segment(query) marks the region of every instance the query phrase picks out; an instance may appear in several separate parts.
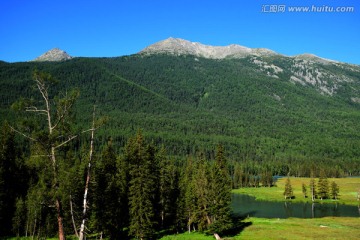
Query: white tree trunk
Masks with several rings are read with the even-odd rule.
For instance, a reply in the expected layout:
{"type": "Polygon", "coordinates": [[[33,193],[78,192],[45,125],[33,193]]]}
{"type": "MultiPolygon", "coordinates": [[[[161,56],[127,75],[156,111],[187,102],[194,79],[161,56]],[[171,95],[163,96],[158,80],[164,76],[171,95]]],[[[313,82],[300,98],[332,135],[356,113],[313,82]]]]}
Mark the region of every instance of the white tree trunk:
{"type": "Polygon", "coordinates": [[[216,233],[214,233],[214,238],[215,236],[216,240],[221,240],[221,237],[216,233]]]}
{"type": "Polygon", "coordinates": [[[94,105],[93,115],[93,119],[91,133],[91,139],[90,146],[89,159],[87,175],[85,186],[84,196],[83,205],[83,217],[80,229],[79,240],[83,240],[84,238],[84,234],[86,218],[87,206],[87,198],[89,186],[91,170],[91,165],[93,153],[94,138],[95,124],[95,107],[94,105]]]}

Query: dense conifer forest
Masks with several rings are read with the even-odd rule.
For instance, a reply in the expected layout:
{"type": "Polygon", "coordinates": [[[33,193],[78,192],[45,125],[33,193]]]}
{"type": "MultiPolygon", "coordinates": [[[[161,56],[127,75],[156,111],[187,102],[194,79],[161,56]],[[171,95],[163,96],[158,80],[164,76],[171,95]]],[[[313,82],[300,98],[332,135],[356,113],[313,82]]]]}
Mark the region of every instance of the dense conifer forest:
{"type": "MultiPolygon", "coordinates": [[[[360,174],[360,136],[359,129],[360,105],[350,100],[350,96],[359,91],[360,72],[347,71],[340,67],[327,69],[332,72],[350,75],[359,81],[345,84],[334,96],[322,95],[314,88],[287,81],[289,73],[284,70],[280,79],[270,77],[256,68],[247,58],[215,60],[185,56],[151,55],[134,55],[116,58],[77,58],[62,62],[48,62],[0,63],[0,119],[1,123],[0,176],[0,232],[2,236],[14,235],[42,237],[57,236],[60,217],[65,235],[77,235],[84,218],[87,236],[97,235],[116,239],[128,237],[155,238],[166,232],[180,232],[196,229],[209,233],[222,233],[237,227],[230,213],[231,188],[265,186],[273,186],[273,175],[342,177],[360,174]],[[44,96],[38,79],[44,80],[46,93],[52,108],[44,112],[44,96]],[[89,177],[89,186],[84,214],[84,188],[89,177]],[[92,123],[94,105],[97,120],[96,131],[92,123]],[[42,113],[53,115],[51,126],[42,113]],[[91,164],[89,154],[91,145],[94,149],[91,164]],[[92,145],[90,134],[93,130],[95,137],[92,145]]],[[[285,69],[288,63],[286,58],[273,59],[285,69]]],[[[318,68],[328,68],[319,64],[318,68]]]]}

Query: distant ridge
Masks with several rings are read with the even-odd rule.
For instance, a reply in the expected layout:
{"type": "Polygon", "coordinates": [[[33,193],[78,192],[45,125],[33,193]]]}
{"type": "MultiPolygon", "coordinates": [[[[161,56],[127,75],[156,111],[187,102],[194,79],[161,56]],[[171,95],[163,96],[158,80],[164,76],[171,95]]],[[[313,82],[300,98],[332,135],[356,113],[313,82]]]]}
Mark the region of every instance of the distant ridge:
{"type": "MultiPolygon", "coordinates": [[[[174,55],[193,55],[195,56],[213,59],[236,58],[242,58],[250,56],[256,57],[277,56],[286,56],[272,50],[264,48],[249,48],[241,45],[233,44],[226,46],[215,46],[207,45],[197,42],[193,42],[179,38],[170,37],[170,38],[157,42],[141,50],[138,54],[159,54],[164,53],[174,55]]],[[[340,62],[333,60],[320,57],[313,54],[306,53],[293,56],[287,56],[298,60],[303,60],[307,61],[320,63],[324,64],[335,63],[340,63],[340,62]]]]}
{"type": "Polygon", "coordinates": [[[206,45],[196,42],[192,42],[183,39],[170,37],[168,39],[158,42],[147,47],[138,53],[141,54],[167,53],[175,55],[194,55],[196,56],[214,59],[221,59],[230,57],[235,58],[242,58],[251,55],[260,56],[275,55],[279,54],[269,49],[260,48],[254,49],[234,44],[226,46],[216,46],[206,45]]]}
{"type": "Polygon", "coordinates": [[[63,61],[68,60],[72,58],[72,56],[71,56],[64,51],[58,48],[53,48],[35,59],[32,61],[39,61],[37,62],[46,61],[63,61]]]}

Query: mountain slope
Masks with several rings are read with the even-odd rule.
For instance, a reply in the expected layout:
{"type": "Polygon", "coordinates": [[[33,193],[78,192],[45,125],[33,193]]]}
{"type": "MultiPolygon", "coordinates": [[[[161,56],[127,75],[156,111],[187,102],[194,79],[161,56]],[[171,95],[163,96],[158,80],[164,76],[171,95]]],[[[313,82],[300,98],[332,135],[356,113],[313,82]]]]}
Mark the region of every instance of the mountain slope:
{"type": "Polygon", "coordinates": [[[170,154],[177,156],[182,156],[202,150],[212,155],[214,146],[219,143],[223,143],[230,158],[237,160],[258,160],[264,161],[287,160],[302,162],[305,158],[314,161],[325,161],[331,166],[347,161],[360,162],[360,154],[357,150],[360,146],[360,103],[357,101],[360,89],[360,72],[357,66],[328,61],[324,63],[313,58],[303,57],[298,58],[279,55],[268,55],[264,56],[252,55],[240,58],[211,59],[187,54],[176,55],[159,52],[115,58],[76,58],[63,62],[0,63],[0,80],[2,85],[0,97],[1,120],[11,120],[16,115],[8,110],[10,105],[20,96],[37,98],[38,94],[32,87],[31,74],[34,68],[49,72],[59,81],[53,92],[62,92],[74,88],[80,89],[81,95],[77,105],[77,117],[80,126],[86,126],[90,123],[92,105],[96,104],[101,114],[110,116],[111,121],[98,133],[104,139],[109,136],[113,137],[115,145],[119,147],[139,128],[156,143],[165,144],[170,154]]]}
{"type": "MultiPolygon", "coordinates": [[[[149,46],[140,52],[139,54],[149,55],[154,54],[168,54],[177,56],[188,55],[213,59],[219,59],[230,58],[234,59],[241,58],[249,58],[249,62],[253,64],[253,68],[261,71],[271,77],[282,79],[286,79],[292,82],[304,85],[311,85],[317,88],[323,94],[333,95],[344,82],[353,82],[359,80],[360,67],[355,65],[346,64],[331,60],[326,59],[310,54],[303,54],[292,57],[285,56],[268,49],[253,49],[237,45],[230,45],[225,47],[204,45],[200,43],[191,42],[186,40],[174,38],[169,38],[149,46]],[[354,72],[356,77],[352,77],[346,74],[341,74],[344,70],[348,73],[354,72]]],[[[356,98],[357,92],[355,92],[353,98],[356,98]]]]}

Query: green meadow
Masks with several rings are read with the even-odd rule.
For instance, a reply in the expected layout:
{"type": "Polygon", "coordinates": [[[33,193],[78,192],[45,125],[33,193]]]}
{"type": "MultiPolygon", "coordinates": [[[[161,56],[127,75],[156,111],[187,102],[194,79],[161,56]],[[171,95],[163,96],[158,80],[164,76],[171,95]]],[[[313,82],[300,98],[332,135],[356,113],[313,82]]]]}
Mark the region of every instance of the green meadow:
{"type": "MultiPolygon", "coordinates": [[[[336,182],[339,188],[339,193],[338,200],[334,200],[330,199],[322,200],[322,202],[327,203],[331,203],[336,202],[340,204],[345,204],[358,206],[360,203],[357,199],[357,195],[360,188],[360,178],[328,178],[329,186],[333,180],[336,182]]],[[[274,187],[244,188],[237,189],[233,190],[233,193],[238,194],[245,194],[253,196],[258,200],[277,201],[285,201],[283,194],[285,187],[285,182],[286,178],[281,178],[276,182],[274,187]]],[[[310,182],[310,178],[299,178],[291,177],[290,179],[291,183],[294,193],[295,198],[290,201],[297,202],[311,202],[311,199],[309,186],[310,182]],[[303,197],[302,186],[303,182],[307,187],[307,198],[303,197]]],[[[320,199],[316,199],[316,201],[320,202],[320,199]]],[[[318,178],[315,178],[317,183],[318,178]]]]}
{"type": "MultiPolygon", "coordinates": [[[[360,218],[332,217],[327,217],[325,218],[303,219],[295,218],[281,219],[249,218],[243,221],[249,225],[242,230],[237,236],[220,236],[224,239],[283,239],[290,239],[294,240],[301,239],[360,239],[360,218]]],[[[201,240],[214,239],[214,237],[210,235],[207,236],[199,233],[194,232],[192,233],[184,233],[176,235],[172,235],[163,237],[162,240],[183,240],[188,239],[201,240]]]]}

